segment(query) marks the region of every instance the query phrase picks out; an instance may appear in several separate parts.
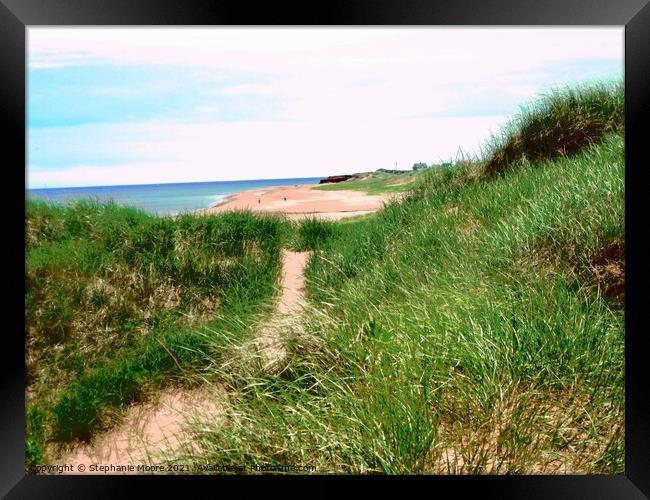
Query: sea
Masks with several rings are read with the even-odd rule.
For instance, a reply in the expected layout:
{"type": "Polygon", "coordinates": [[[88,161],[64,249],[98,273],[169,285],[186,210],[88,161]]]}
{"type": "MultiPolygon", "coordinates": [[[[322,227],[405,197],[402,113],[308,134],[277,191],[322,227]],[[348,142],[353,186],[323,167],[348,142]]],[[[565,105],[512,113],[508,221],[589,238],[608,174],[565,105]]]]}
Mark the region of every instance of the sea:
{"type": "Polygon", "coordinates": [[[79,187],[26,189],[26,198],[34,200],[41,200],[64,204],[74,201],[84,199],[103,202],[112,201],[118,204],[140,208],[150,214],[158,216],[167,216],[196,211],[216,205],[232,194],[244,191],[261,189],[274,186],[314,184],[318,184],[323,177],[268,179],[210,182],[176,183],[79,187]]]}

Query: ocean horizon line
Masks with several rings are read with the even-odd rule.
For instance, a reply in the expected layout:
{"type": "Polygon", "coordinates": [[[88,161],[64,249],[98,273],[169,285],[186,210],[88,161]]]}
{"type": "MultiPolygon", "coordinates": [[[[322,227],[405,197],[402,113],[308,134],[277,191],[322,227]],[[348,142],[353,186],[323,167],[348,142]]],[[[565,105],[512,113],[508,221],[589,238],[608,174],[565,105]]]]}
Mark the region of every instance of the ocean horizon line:
{"type": "Polygon", "coordinates": [[[212,184],[217,183],[236,183],[259,182],[269,181],[292,180],[304,180],[323,179],[329,177],[326,175],[320,176],[298,177],[285,177],[269,178],[247,179],[225,180],[201,181],[166,182],[154,183],[122,184],[112,184],[90,185],[78,186],[26,187],[26,191],[52,190],[61,189],[74,189],[97,188],[112,188],[161,186],[184,185],[212,184]]]}
{"type": "Polygon", "coordinates": [[[238,180],[230,181],[207,181],[172,183],[139,184],[43,188],[26,188],[26,199],[37,200],[61,204],[67,204],[74,201],[87,199],[103,202],[112,202],[141,209],[153,215],[175,215],[188,212],[195,212],[212,207],[222,202],[226,197],[244,191],[289,185],[315,185],[325,177],[287,177],[287,178],[238,180]]]}

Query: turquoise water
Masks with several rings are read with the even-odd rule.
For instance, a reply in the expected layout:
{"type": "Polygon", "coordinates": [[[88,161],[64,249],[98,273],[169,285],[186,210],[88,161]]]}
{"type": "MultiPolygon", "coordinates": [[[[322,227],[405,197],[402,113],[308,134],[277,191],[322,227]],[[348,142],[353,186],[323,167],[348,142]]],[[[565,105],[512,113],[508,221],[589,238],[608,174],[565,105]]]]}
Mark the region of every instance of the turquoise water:
{"type": "Polygon", "coordinates": [[[228,196],[238,192],[274,186],[306,184],[317,184],[322,177],[271,179],[213,182],[160,184],[140,185],[108,186],[32,189],[26,190],[26,195],[29,199],[50,201],[57,203],[64,203],[81,199],[88,199],[102,201],[107,201],[111,200],[119,204],[140,208],[153,215],[176,215],[183,212],[190,212],[210,207],[218,203],[228,196]]]}

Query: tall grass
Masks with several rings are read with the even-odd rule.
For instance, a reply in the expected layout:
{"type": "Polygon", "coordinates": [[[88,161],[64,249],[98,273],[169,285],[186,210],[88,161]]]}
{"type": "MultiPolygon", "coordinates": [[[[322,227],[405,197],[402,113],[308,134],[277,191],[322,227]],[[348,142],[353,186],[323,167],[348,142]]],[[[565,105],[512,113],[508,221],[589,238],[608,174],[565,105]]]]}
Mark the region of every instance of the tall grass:
{"type": "MultiPolygon", "coordinates": [[[[198,463],[314,464],[319,472],[358,473],[623,473],[624,461],[624,319],[621,298],[624,287],[624,154],[622,135],[611,134],[569,156],[549,152],[524,160],[511,158],[499,177],[483,177],[481,164],[429,172],[424,182],[403,201],[391,204],[371,219],[343,225],[323,239],[316,238],[306,277],[311,306],[301,320],[301,329],[286,334],[289,354],[279,376],[267,374],[261,366],[233,362],[213,367],[215,378],[226,379],[231,390],[226,423],[196,427],[196,450],[185,450],[183,457],[198,463]]],[[[552,120],[546,124],[552,132],[557,124],[552,120]]]]}
{"type": "Polygon", "coordinates": [[[314,250],[328,244],[331,240],[337,236],[340,231],[340,226],[334,222],[320,220],[316,218],[308,218],[298,223],[294,244],[294,248],[298,251],[314,250]]]}
{"type": "Polygon", "coordinates": [[[27,451],[32,463],[43,457],[43,447],[48,440],[88,439],[96,430],[109,424],[115,411],[140,398],[153,388],[209,362],[204,350],[209,341],[205,326],[217,329],[236,324],[241,335],[246,335],[252,316],[273,297],[280,266],[280,252],[285,230],[283,221],[268,217],[260,218],[246,212],[200,217],[185,215],[173,219],[152,217],[139,210],[108,204],[82,201],[66,207],[31,201],[26,206],[26,310],[28,438],[27,451]]]}
{"type": "Polygon", "coordinates": [[[575,87],[556,88],[542,95],[536,100],[521,108],[520,113],[504,127],[499,135],[493,136],[486,145],[486,155],[485,172],[489,175],[500,173],[514,163],[523,160],[533,162],[543,159],[549,159],[572,154],[587,146],[604,138],[608,134],[624,128],[624,91],[622,83],[593,83],[575,87]]]}

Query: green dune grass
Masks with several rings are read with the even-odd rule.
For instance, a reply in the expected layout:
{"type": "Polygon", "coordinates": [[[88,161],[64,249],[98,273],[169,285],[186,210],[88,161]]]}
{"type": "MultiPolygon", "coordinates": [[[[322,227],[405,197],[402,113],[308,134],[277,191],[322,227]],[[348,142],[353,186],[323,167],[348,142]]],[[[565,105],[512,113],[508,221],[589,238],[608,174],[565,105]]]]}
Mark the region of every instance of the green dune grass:
{"type": "Polygon", "coordinates": [[[513,160],[494,169],[501,154],[498,150],[483,163],[427,172],[426,179],[402,201],[391,204],[373,218],[345,224],[310,221],[304,224],[305,245],[315,250],[306,275],[311,306],[302,319],[303,333],[288,335],[289,353],[280,377],[257,371],[214,368],[214,378],[228,380],[232,408],[228,423],[196,430],[200,451],[186,458],[199,463],[264,463],[316,465],[318,472],[359,473],[622,473],[624,469],[624,147],[621,125],[611,125],[611,132],[587,143],[578,151],[553,152],[527,160],[513,160]]]}
{"type": "Polygon", "coordinates": [[[484,169],[487,175],[493,175],[501,172],[517,161],[535,161],[541,159],[550,159],[572,154],[593,143],[599,141],[608,134],[624,128],[624,91],[622,83],[594,83],[573,87],[556,88],[542,95],[536,100],[522,107],[520,111],[502,130],[500,134],[494,136],[486,143],[487,159],[484,169]]]}
{"type": "MultiPolygon", "coordinates": [[[[625,283],[623,87],[594,85],[557,91],[523,109],[498,138],[488,139],[483,160],[454,167],[418,171],[412,184],[392,185],[407,194],[371,216],[340,222],[309,220],[297,223],[243,213],[211,217],[150,218],[140,212],[111,205],[78,205],[70,208],[28,203],[26,226],[27,264],[26,324],[28,356],[27,463],[42,463],[46,443],[85,438],[110,424],[116,411],[167,383],[189,383],[198,369],[204,382],[229,389],[223,420],[195,427],[195,449],[168,457],[173,463],[310,465],[319,473],[492,473],[507,474],[560,473],[621,474],[624,470],[624,303],[625,283]],[[274,374],[247,357],[241,342],[252,334],[249,326],[267,316],[279,274],[279,254],[281,247],[313,251],[306,272],[307,308],[291,331],[281,332],[289,353],[274,374]]],[[[384,189],[394,181],[387,178],[368,189],[384,189]]],[[[344,182],[324,189],[344,189],[344,182]]]]}
{"type": "Polygon", "coordinates": [[[28,462],[34,463],[43,458],[43,446],[50,440],[62,442],[85,438],[114,421],[116,411],[173,378],[179,383],[179,376],[211,361],[205,353],[210,329],[235,328],[244,336],[253,314],[272,299],[280,266],[279,253],[285,225],[280,219],[260,218],[245,212],[206,217],[155,218],[135,209],[84,201],[66,207],[31,201],[26,206],[26,305],[28,462]]]}

